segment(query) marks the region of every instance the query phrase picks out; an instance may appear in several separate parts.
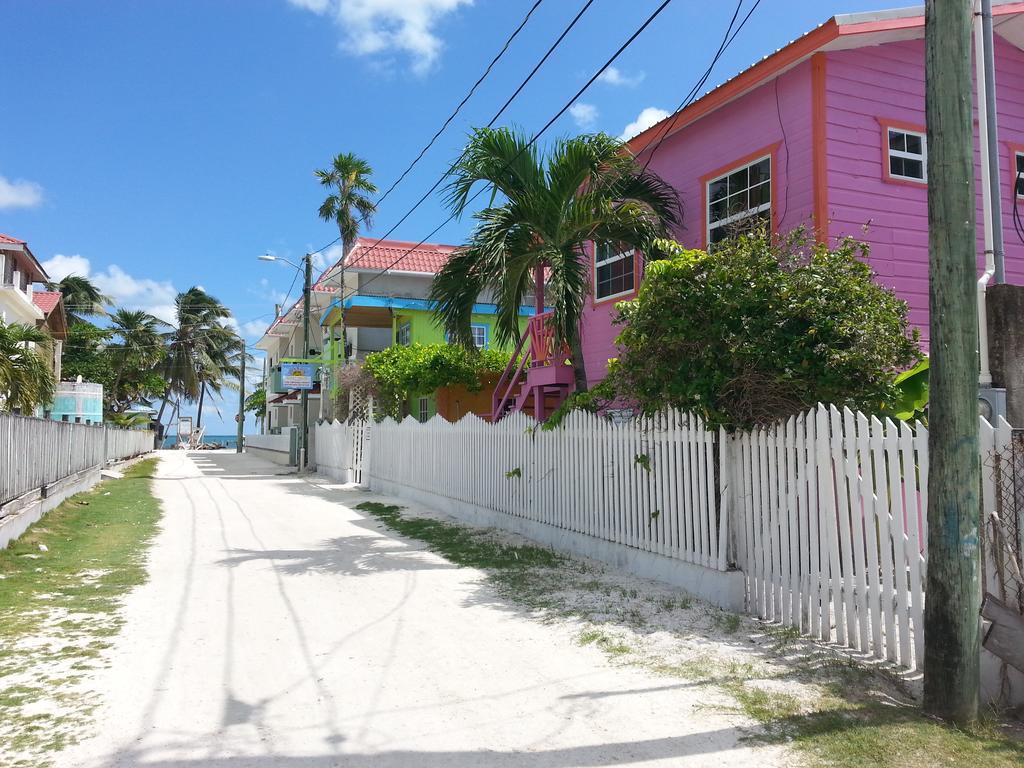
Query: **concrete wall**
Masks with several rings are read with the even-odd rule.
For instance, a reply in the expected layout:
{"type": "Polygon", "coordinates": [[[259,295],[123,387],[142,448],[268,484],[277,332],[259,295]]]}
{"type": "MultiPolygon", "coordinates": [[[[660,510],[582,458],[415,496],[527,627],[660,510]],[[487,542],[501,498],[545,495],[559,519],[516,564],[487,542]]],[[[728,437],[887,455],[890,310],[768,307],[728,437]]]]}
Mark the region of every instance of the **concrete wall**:
{"type": "Polygon", "coordinates": [[[0,508],[0,550],[5,548],[24,533],[30,526],[42,518],[48,512],[73,495],[91,489],[100,479],[101,469],[97,466],[77,473],[47,487],[44,495],[40,489],[19,498],[0,508]]]}
{"type": "Polygon", "coordinates": [[[744,576],[738,571],[718,571],[668,557],[503,513],[404,485],[371,477],[369,486],[376,492],[394,496],[440,510],[470,525],[497,528],[518,534],[556,550],[605,562],[641,577],[655,579],[684,589],[691,594],[724,609],[740,612],[744,610],[744,576]]]}

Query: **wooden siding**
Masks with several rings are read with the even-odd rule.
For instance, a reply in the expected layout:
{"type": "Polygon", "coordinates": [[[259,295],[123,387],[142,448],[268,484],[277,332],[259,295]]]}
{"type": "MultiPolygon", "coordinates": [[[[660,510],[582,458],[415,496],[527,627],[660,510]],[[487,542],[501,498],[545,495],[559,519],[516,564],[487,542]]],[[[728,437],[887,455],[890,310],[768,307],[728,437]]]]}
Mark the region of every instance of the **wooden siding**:
{"type": "MultiPolygon", "coordinates": [[[[882,284],[892,288],[910,304],[910,321],[921,329],[925,341],[928,334],[928,240],[927,189],[926,185],[884,180],[883,123],[894,122],[925,126],[924,75],[924,41],[903,41],[873,47],[828,53],[826,84],[826,118],[829,233],[833,238],[850,235],[868,242],[872,248],[869,262],[882,284]]],[[[1009,173],[1010,151],[1007,142],[1024,142],[1024,53],[997,37],[996,78],[999,115],[1000,160],[1004,170],[1003,201],[1007,281],[1024,283],[1024,246],[1013,229],[1009,173]]],[[[984,264],[982,231],[980,156],[976,147],[978,206],[978,260],[979,276],[984,264]]]]}
{"type": "MultiPolygon", "coordinates": [[[[675,234],[678,240],[688,248],[704,247],[706,225],[701,178],[712,171],[728,166],[753,153],[778,143],[773,166],[773,221],[784,231],[812,222],[813,204],[812,127],[811,123],[812,87],[810,62],[804,62],[772,81],[705,117],[669,138],[658,149],[649,167],[679,190],[684,213],[682,225],[675,234]]],[[[582,322],[583,347],[589,381],[593,383],[603,378],[607,370],[607,360],[617,356],[614,340],[620,330],[613,325],[615,301],[597,302],[591,296],[584,311],[582,322]]]]}

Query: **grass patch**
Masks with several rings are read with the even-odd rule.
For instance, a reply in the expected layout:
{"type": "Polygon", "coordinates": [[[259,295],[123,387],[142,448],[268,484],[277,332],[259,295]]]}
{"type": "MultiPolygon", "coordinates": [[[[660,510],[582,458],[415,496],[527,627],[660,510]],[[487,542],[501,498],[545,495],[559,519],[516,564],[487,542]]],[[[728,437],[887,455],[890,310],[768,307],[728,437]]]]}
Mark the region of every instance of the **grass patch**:
{"type": "Polygon", "coordinates": [[[594,645],[602,650],[612,656],[619,656],[627,654],[632,651],[632,647],[622,640],[600,630],[596,629],[588,629],[581,632],[577,639],[580,645],[594,645]]]}
{"type": "Polygon", "coordinates": [[[534,567],[556,567],[567,559],[552,550],[530,545],[508,545],[497,542],[491,537],[463,527],[425,518],[411,518],[399,514],[402,507],[372,502],[358,504],[357,509],[367,512],[401,534],[425,542],[435,551],[453,563],[469,567],[498,570],[516,570],[534,567]]]}
{"type": "Polygon", "coordinates": [[[156,459],[147,459],[127,469],[123,478],[105,481],[59,505],[0,554],[0,680],[6,680],[5,695],[0,698],[0,743],[10,745],[9,766],[49,766],[46,754],[74,742],[95,706],[82,694],[68,691],[80,672],[101,664],[101,652],[110,644],[102,640],[116,634],[122,622],[116,611],[124,594],[145,580],[144,553],[160,519],[160,509],[149,485],[156,459]],[[34,714],[28,717],[23,710],[30,705],[34,714]]]}

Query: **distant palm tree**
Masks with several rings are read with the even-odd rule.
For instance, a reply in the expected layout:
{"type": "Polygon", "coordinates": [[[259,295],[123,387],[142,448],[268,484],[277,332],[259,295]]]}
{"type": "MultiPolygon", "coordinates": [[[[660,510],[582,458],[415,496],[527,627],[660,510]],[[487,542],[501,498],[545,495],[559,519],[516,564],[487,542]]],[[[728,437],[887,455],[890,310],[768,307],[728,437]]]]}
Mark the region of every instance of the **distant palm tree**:
{"type": "Polygon", "coordinates": [[[334,158],[330,168],[314,171],[321,184],[332,191],[319,207],[319,218],[336,223],[343,246],[343,253],[347,254],[356,241],[362,223],[368,228],[372,225],[372,217],[376,210],[375,204],[367,195],[377,194],[378,189],[370,180],[373,170],[367,162],[352,153],[341,153],[334,158]]]}
{"type": "Polygon", "coordinates": [[[163,366],[164,377],[169,385],[158,414],[158,421],[161,421],[169,399],[176,396],[195,403],[203,393],[203,379],[200,372],[206,364],[212,343],[207,340],[219,334],[223,320],[230,316],[230,312],[221,302],[198,287],[193,287],[175,296],[175,317],[172,329],[164,335],[167,346],[167,353],[163,366]]]}
{"type": "Polygon", "coordinates": [[[103,306],[110,303],[110,299],[101,293],[92,281],[83,276],[71,274],[56,282],[49,282],[47,286],[49,290],[58,291],[62,294],[64,306],[69,322],[82,322],[86,317],[106,314],[103,306]]]}
{"type": "Polygon", "coordinates": [[[556,344],[567,344],[571,352],[577,392],[587,391],[587,381],[579,331],[580,317],[591,283],[585,247],[590,243],[653,252],[653,243],[681,219],[681,208],[676,191],[666,182],[638,164],[623,142],[604,134],[584,135],[560,141],[545,155],[521,133],[508,128],[475,130],[467,147],[450,171],[452,179],[446,190],[448,205],[458,216],[465,212],[474,185],[483,182],[491,205],[473,215],[478,223],[467,244],[454,253],[434,279],[431,291],[439,321],[454,338],[468,346],[472,345],[470,322],[473,306],[482,292],[493,292],[497,306],[495,333],[497,343],[519,341],[519,309],[533,285],[534,276],[546,269],[546,295],[553,312],[552,325],[556,344]]]}
{"type": "Polygon", "coordinates": [[[218,395],[225,389],[237,390],[237,382],[241,375],[241,355],[246,354],[247,360],[252,359],[244,351],[244,342],[238,334],[224,324],[219,324],[209,330],[200,356],[197,361],[197,376],[200,383],[200,392],[196,420],[196,427],[201,427],[203,408],[207,392],[218,395]]]}
{"type": "MultiPolygon", "coordinates": [[[[132,404],[144,394],[133,387],[127,387],[133,391],[121,392],[121,386],[127,376],[129,381],[142,381],[140,374],[153,370],[165,357],[165,331],[167,324],[145,311],[119,308],[110,315],[110,331],[114,341],[106,347],[113,359],[116,372],[109,398],[115,409],[119,411],[132,404]]],[[[151,391],[144,396],[159,394],[151,391]]]]}
{"type": "Polygon", "coordinates": [[[27,415],[39,406],[51,403],[55,392],[55,380],[52,367],[46,357],[40,353],[40,348],[47,348],[52,339],[43,330],[20,324],[6,324],[0,321],[0,411],[19,410],[27,415]]]}

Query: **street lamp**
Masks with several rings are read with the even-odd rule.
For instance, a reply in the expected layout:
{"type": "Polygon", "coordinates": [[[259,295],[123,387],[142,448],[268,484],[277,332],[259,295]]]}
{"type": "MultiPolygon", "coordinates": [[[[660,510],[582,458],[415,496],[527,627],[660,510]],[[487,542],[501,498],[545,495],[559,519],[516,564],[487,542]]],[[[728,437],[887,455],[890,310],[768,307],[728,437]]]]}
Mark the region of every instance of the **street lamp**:
{"type": "MultiPolygon", "coordinates": [[[[297,269],[304,269],[303,302],[304,303],[303,322],[304,330],[303,335],[304,343],[302,359],[305,360],[309,353],[310,346],[309,335],[311,283],[312,275],[312,265],[311,254],[306,253],[303,258],[303,266],[298,265],[285,258],[269,254],[264,254],[257,257],[260,261],[281,261],[297,269]]],[[[308,420],[308,390],[304,388],[301,392],[301,403],[302,421],[300,433],[300,447],[299,472],[304,471],[308,463],[308,437],[309,433],[308,420]]]]}

